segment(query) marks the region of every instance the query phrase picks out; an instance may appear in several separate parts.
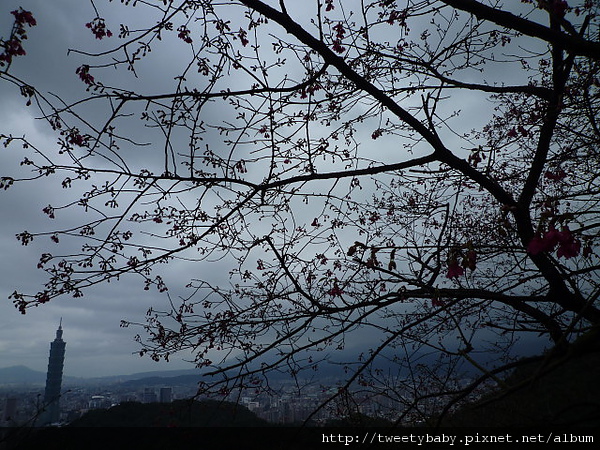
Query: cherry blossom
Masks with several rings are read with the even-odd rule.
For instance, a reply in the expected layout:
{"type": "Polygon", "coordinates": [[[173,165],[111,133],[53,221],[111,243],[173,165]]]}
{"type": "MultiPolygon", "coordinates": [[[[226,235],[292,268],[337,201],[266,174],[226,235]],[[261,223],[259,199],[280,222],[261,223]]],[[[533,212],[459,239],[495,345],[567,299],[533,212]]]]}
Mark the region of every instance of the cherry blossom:
{"type": "Polygon", "coordinates": [[[567,175],[565,171],[562,169],[558,169],[554,171],[550,170],[546,171],[544,175],[547,179],[555,181],[560,181],[564,179],[567,175]]]}
{"type": "Polygon", "coordinates": [[[460,266],[456,260],[452,260],[449,264],[448,267],[448,271],[446,277],[450,279],[456,278],[463,275],[464,271],[463,267],[460,266]]]}
{"type": "Polygon", "coordinates": [[[528,244],[527,251],[532,255],[536,255],[545,252],[553,252],[558,245],[557,253],[557,257],[563,257],[566,259],[576,256],[580,253],[581,248],[581,244],[580,240],[574,237],[568,226],[564,226],[560,232],[554,227],[550,227],[543,235],[541,234],[536,235],[528,244]]]}
{"type": "Polygon", "coordinates": [[[341,297],[344,292],[343,291],[336,282],[333,286],[329,291],[328,289],[327,294],[332,296],[333,297],[337,297],[335,296],[341,297]]]}
{"type": "Polygon", "coordinates": [[[89,75],[89,71],[90,67],[87,65],[82,65],[76,69],[76,74],[78,74],[80,79],[86,84],[90,86],[94,85],[95,81],[94,77],[90,74],[89,75]]]}
{"type": "Polygon", "coordinates": [[[18,56],[24,56],[26,53],[22,45],[23,40],[27,39],[25,25],[31,27],[36,26],[37,23],[31,12],[20,8],[11,12],[15,19],[10,38],[4,42],[1,38],[0,41],[0,50],[3,46],[4,50],[0,55],[0,67],[1,67],[12,62],[13,57],[18,56]]]}
{"type": "Polygon", "coordinates": [[[106,28],[106,25],[104,19],[99,17],[97,17],[84,25],[93,32],[96,38],[100,40],[106,37],[110,38],[112,36],[112,32],[106,28]]]}

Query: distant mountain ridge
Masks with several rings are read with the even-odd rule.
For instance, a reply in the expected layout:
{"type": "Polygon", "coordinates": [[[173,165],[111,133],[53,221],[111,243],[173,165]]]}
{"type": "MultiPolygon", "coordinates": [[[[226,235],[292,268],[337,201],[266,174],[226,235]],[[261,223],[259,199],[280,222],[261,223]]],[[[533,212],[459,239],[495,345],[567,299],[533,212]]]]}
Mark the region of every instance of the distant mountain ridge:
{"type": "Polygon", "coordinates": [[[0,368],[0,384],[36,384],[45,383],[46,379],[46,373],[33,370],[23,365],[18,365],[4,368],[0,368]]]}
{"type": "MultiPolygon", "coordinates": [[[[63,376],[63,385],[75,384],[79,385],[92,384],[125,384],[134,387],[163,385],[166,383],[180,385],[189,385],[198,383],[202,375],[199,369],[182,369],[178,370],[166,370],[132,373],[134,374],[96,377],[77,377],[63,376]]],[[[46,373],[34,370],[22,365],[0,368],[0,386],[5,385],[44,385],[46,381],[46,373]]],[[[331,377],[335,378],[341,376],[343,369],[339,367],[325,367],[315,373],[308,372],[305,376],[323,379],[331,377]]],[[[272,373],[272,379],[277,380],[289,379],[289,375],[284,373],[272,373]]]]}
{"type": "Polygon", "coordinates": [[[175,369],[173,370],[163,370],[142,372],[132,373],[134,374],[106,376],[90,378],[86,378],[86,380],[96,380],[120,382],[150,378],[169,378],[183,376],[199,376],[200,374],[199,369],[175,369]]]}
{"type": "MultiPolygon", "coordinates": [[[[134,380],[147,379],[149,378],[158,380],[163,378],[186,377],[199,377],[199,371],[195,369],[185,369],[183,370],[166,370],[146,372],[142,372],[126,375],[120,375],[89,378],[66,376],[63,377],[63,383],[90,383],[97,382],[108,383],[129,382],[134,380]]],[[[42,385],[46,383],[46,373],[34,370],[22,365],[18,365],[2,368],[0,368],[0,385],[29,385],[27,384],[42,385]]]]}
{"type": "MultiPolygon", "coordinates": [[[[158,385],[166,383],[185,384],[192,384],[200,381],[202,374],[201,369],[189,369],[161,370],[119,375],[96,377],[72,377],[65,374],[63,378],[63,384],[101,384],[120,383],[158,385]]],[[[22,365],[3,368],[0,368],[0,385],[37,384],[45,384],[47,373],[33,370],[22,365]]],[[[346,366],[353,366],[341,362],[345,360],[351,360],[356,355],[348,353],[347,359],[345,352],[335,352],[335,359],[328,364],[319,364],[317,372],[308,370],[299,375],[308,379],[323,380],[330,378],[341,378],[346,376],[346,366]]],[[[376,366],[385,372],[394,373],[399,369],[392,363],[395,354],[390,353],[381,361],[376,366]]],[[[419,359],[418,364],[429,364],[435,362],[435,355],[427,354],[422,354],[419,359]]],[[[290,378],[287,373],[272,372],[269,378],[273,380],[286,380],[290,378]]],[[[468,375],[477,373],[477,368],[466,363],[462,370],[468,375]]],[[[478,362],[494,357],[494,355],[477,354],[478,362]]],[[[531,349],[527,353],[532,354],[531,349]]],[[[356,349],[351,351],[356,353],[356,349]]]]}

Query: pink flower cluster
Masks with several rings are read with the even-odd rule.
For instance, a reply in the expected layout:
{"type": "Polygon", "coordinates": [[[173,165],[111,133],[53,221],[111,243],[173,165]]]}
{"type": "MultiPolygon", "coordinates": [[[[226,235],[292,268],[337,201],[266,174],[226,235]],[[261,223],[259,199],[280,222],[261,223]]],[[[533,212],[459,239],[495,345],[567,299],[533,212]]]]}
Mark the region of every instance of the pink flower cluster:
{"type": "Polygon", "coordinates": [[[556,228],[551,227],[545,233],[536,235],[529,243],[527,249],[529,254],[536,255],[542,252],[553,252],[557,247],[557,257],[563,257],[567,259],[578,255],[581,249],[581,244],[580,240],[574,237],[568,226],[564,226],[560,232],[556,228]]]}
{"type": "Polygon", "coordinates": [[[178,38],[189,44],[193,42],[192,38],[190,36],[190,31],[184,24],[177,29],[178,33],[178,38]]]}
{"type": "Polygon", "coordinates": [[[73,129],[69,134],[67,140],[70,144],[75,145],[80,147],[84,147],[88,146],[89,136],[87,136],[81,135],[77,129],[73,129]]]}
{"type": "Polygon", "coordinates": [[[386,22],[393,26],[395,22],[398,21],[400,25],[405,27],[406,25],[406,20],[408,16],[408,11],[406,10],[401,11],[397,10],[393,10],[390,14],[386,22]]]}
{"type": "Polygon", "coordinates": [[[445,302],[441,299],[437,297],[435,297],[431,299],[432,306],[435,307],[441,307],[445,306],[445,302]]]}
{"type": "Polygon", "coordinates": [[[15,21],[19,24],[22,25],[26,24],[31,27],[36,26],[37,22],[33,17],[31,11],[26,11],[21,8],[19,10],[15,10],[10,13],[15,17],[15,21]]]}
{"type": "Polygon", "coordinates": [[[372,134],[372,139],[375,140],[383,135],[383,132],[384,130],[380,128],[377,128],[372,134]]]}
{"type": "Polygon", "coordinates": [[[0,55],[0,67],[11,63],[13,57],[26,55],[26,53],[22,45],[23,40],[27,39],[25,25],[32,27],[37,24],[30,11],[26,11],[21,8],[11,12],[15,18],[15,20],[10,38],[6,41],[0,40],[0,48],[4,47],[4,51],[0,55]]]}
{"type": "Polygon", "coordinates": [[[522,137],[526,137],[530,134],[529,133],[522,125],[519,125],[515,130],[515,127],[511,128],[512,129],[507,132],[507,136],[513,138],[517,137],[519,133],[522,137]]]}
{"type": "Polygon", "coordinates": [[[458,261],[454,260],[449,263],[448,267],[447,278],[451,279],[456,278],[463,275],[464,273],[464,268],[459,265],[458,261]]]}
{"type": "Polygon", "coordinates": [[[82,147],[87,147],[89,143],[90,135],[82,135],[77,128],[73,128],[69,130],[63,130],[60,134],[65,137],[64,142],[60,141],[62,147],[58,154],[62,154],[66,151],[72,150],[71,149],[70,145],[82,147]]]}
{"type": "Polygon", "coordinates": [[[247,37],[247,31],[243,30],[245,29],[240,28],[237,34],[237,36],[240,40],[242,44],[244,47],[248,45],[249,43],[249,41],[247,37]]]}
{"type": "Polygon", "coordinates": [[[100,40],[105,37],[111,38],[112,32],[106,28],[105,20],[99,17],[97,17],[91,22],[86,23],[86,27],[92,31],[96,38],[100,40]]]}
{"type": "Polygon", "coordinates": [[[562,169],[559,168],[554,171],[549,170],[545,172],[544,176],[548,179],[554,181],[560,181],[567,177],[567,173],[562,169]]]}
{"type": "Polygon", "coordinates": [[[90,67],[87,65],[83,65],[76,69],[76,73],[83,82],[89,86],[92,86],[95,82],[94,78],[89,72],[90,67]]]}
{"type": "Polygon", "coordinates": [[[337,53],[342,53],[345,51],[345,47],[341,44],[345,36],[346,31],[342,23],[339,23],[332,27],[336,34],[335,38],[333,41],[333,50],[337,53]]]}
{"type": "Polygon", "coordinates": [[[476,270],[477,253],[473,250],[468,250],[466,254],[462,257],[462,261],[459,263],[458,259],[454,257],[449,261],[448,266],[448,271],[446,277],[450,279],[457,278],[464,275],[464,270],[468,268],[472,271],[476,270]]]}
{"type": "Polygon", "coordinates": [[[337,296],[341,297],[344,292],[339,286],[337,283],[334,283],[333,287],[327,292],[327,294],[332,296],[333,297],[337,296]]]}

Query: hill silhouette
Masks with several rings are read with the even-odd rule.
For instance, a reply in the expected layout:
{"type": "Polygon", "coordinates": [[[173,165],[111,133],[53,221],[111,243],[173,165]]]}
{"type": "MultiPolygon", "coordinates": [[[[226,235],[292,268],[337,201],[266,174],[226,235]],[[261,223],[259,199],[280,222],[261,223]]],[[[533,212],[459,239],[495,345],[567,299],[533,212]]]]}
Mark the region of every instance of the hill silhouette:
{"type": "Polygon", "coordinates": [[[542,355],[535,360],[521,366],[504,380],[505,386],[491,392],[475,403],[466,406],[443,420],[443,426],[474,427],[572,427],[589,426],[600,427],[600,421],[600,345],[581,353],[570,353],[555,355],[542,355]]]}
{"type": "MultiPolygon", "coordinates": [[[[106,410],[93,410],[65,427],[15,429],[15,433],[5,438],[4,443],[11,450],[43,449],[48,450],[136,449],[141,448],[146,450],[182,448],[227,449],[232,448],[286,450],[305,449],[320,441],[322,428],[278,427],[259,418],[245,407],[230,402],[206,400],[202,401],[178,400],[171,403],[155,403],[145,404],[134,402],[126,402],[106,410]]],[[[3,442],[0,434],[0,449],[3,442]]]]}
{"type": "Polygon", "coordinates": [[[195,401],[189,400],[178,400],[171,403],[154,403],[144,404],[136,402],[125,402],[105,410],[101,409],[90,411],[70,424],[69,427],[248,427],[265,426],[269,423],[259,418],[245,407],[234,403],[214,400],[195,401]]]}
{"type": "Polygon", "coordinates": [[[19,365],[17,366],[13,366],[2,368],[0,368],[0,384],[40,384],[45,383],[46,377],[46,373],[33,370],[23,365],[19,365]]]}

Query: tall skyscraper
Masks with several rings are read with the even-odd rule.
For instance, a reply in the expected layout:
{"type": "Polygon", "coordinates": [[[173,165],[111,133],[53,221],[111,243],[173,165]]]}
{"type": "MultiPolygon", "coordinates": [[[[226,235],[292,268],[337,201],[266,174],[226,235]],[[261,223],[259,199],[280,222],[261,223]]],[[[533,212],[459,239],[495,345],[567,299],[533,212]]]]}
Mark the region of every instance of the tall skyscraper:
{"type": "Polygon", "coordinates": [[[59,404],[61,392],[64,359],[66,343],[62,338],[63,331],[62,328],[62,318],[56,333],[55,341],[51,342],[50,349],[47,375],[44,398],[45,411],[42,415],[41,425],[45,425],[58,422],[60,417],[60,411],[59,404]]]}

